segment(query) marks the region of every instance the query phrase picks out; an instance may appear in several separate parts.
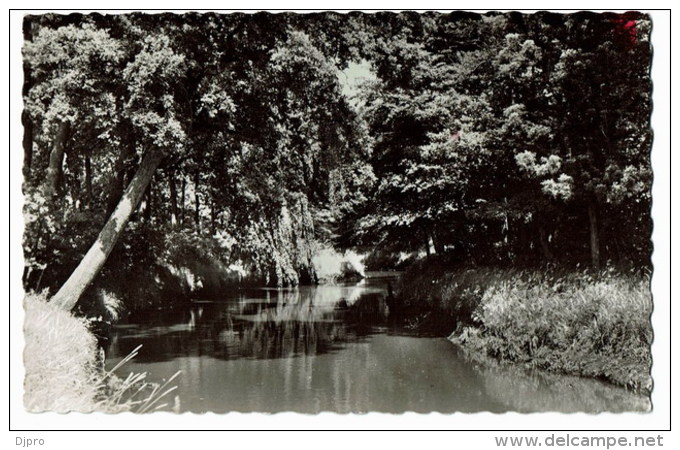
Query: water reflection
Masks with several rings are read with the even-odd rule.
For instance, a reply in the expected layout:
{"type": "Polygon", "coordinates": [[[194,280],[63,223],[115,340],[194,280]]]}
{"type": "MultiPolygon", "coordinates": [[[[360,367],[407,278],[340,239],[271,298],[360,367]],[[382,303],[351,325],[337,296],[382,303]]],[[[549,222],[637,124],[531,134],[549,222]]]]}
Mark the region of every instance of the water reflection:
{"type": "Polygon", "coordinates": [[[539,412],[554,411],[558,404],[560,412],[587,412],[591,413],[632,411],[647,412],[651,410],[651,402],[648,396],[635,394],[618,387],[597,380],[528,370],[460,350],[462,356],[483,382],[485,391],[508,409],[519,412],[539,412]]]}
{"type": "Polygon", "coordinates": [[[183,310],[145,312],[132,317],[114,332],[108,349],[110,358],[122,357],[141,343],[147,351],[140,353],[137,360],[145,362],[168,360],[183,356],[197,356],[206,355],[221,359],[253,358],[258,359],[284,358],[304,354],[321,354],[340,349],[345,342],[357,342],[374,332],[375,326],[385,323],[387,312],[382,287],[367,283],[351,286],[325,286],[290,289],[262,289],[238,294],[238,296],[220,301],[199,301],[183,310]]]}
{"type": "Polygon", "coordinates": [[[156,379],[166,378],[181,369],[178,392],[182,411],[205,412],[253,411],[266,412],[293,411],[308,413],[331,411],[342,413],[375,411],[397,413],[408,411],[424,412],[585,411],[644,411],[650,409],[648,400],[599,381],[547,375],[474,359],[445,339],[408,335],[388,322],[385,301],[386,285],[384,281],[369,280],[359,285],[306,287],[276,290],[262,289],[238,293],[224,299],[198,301],[184,309],[139,314],[115,329],[108,351],[108,363],[112,365],[139,344],[144,344],[138,356],[118,374],[147,371],[156,379]]]}

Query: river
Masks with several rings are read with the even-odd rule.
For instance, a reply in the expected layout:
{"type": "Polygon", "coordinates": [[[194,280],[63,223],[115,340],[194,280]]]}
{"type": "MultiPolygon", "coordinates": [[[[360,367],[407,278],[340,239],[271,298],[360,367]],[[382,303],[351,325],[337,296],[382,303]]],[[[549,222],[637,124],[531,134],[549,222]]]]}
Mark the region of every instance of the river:
{"type": "Polygon", "coordinates": [[[263,288],[225,293],[224,298],[194,301],[191,305],[173,310],[148,311],[134,315],[114,328],[107,350],[107,367],[112,367],[141,343],[140,354],[115,372],[123,378],[131,372],[147,372],[150,381],[160,381],[181,370],[181,375],[171,383],[179,386],[164,409],[182,412],[271,412],[292,411],[306,413],[329,411],[341,413],[390,412],[531,412],[554,411],[564,412],[647,411],[650,407],[649,399],[596,380],[546,374],[474,358],[445,338],[419,335],[413,331],[393,325],[388,319],[385,298],[390,278],[369,278],[357,283],[278,289],[263,288]]]}

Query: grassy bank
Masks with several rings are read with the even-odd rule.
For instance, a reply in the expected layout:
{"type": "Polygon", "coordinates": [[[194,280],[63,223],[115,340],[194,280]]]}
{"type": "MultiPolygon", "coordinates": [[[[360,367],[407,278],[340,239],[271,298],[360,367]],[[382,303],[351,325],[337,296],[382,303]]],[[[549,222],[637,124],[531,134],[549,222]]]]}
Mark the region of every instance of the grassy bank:
{"type": "Polygon", "coordinates": [[[649,392],[651,388],[650,368],[652,332],[650,318],[652,306],[649,282],[646,276],[626,274],[609,271],[594,275],[589,273],[487,268],[466,269],[447,265],[440,260],[432,259],[415,264],[403,278],[397,291],[405,321],[415,327],[430,328],[441,332],[448,326],[452,340],[472,351],[519,364],[552,372],[599,378],[641,392],[649,392]]]}
{"type": "Polygon", "coordinates": [[[96,339],[90,331],[88,320],[74,316],[69,312],[60,309],[47,302],[44,295],[27,294],[24,303],[26,315],[24,325],[25,346],[24,353],[25,380],[24,385],[24,405],[29,412],[41,412],[45,411],[62,412],[74,411],[83,412],[145,412],[157,409],[174,389],[168,387],[170,380],[163,386],[145,381],[146,374],[134,374],[123,380],[105,369],[103,352],[99,350],[96,339]]]}

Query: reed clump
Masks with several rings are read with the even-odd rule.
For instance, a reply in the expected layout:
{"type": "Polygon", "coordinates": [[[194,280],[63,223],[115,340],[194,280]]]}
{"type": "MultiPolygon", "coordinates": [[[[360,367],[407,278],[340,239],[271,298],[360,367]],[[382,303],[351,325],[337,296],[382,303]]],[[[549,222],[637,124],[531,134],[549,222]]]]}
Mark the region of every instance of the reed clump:
{"type": "Polygon", "coordinates": [[[652,387],[651,370],[651,345],[653,338],[651,324],[652,300],[648,274],[617,271],[611,268],[596,273],[588,271],[561,271],[553,269],[454,268],[438,265],[402,279],[399,294],[417,314],[407,319],[426,326],[431,315],[448,324],[451,339],[471,350],[499,359],[551,372],[599,378],[638,392],[649,393],[652,387]]]}
{"type": "Polygon", "coordinates": [[[486,290],[473,314],[474,325],[461,333],[459,341],[474,349],[495,357],[550,371],[600,378],[635,391],[647,393],[651,392],[651,346],[653,335],[650,319],[653,304],[647,278],[611,273],[594,276],[586,274],[563,277],[535,279],[531,276],[497,283],[486,290]]]}
{"type": "Polygon", "coordinates": [[[27,294],[24,301],[25,311],[24,334],[25,338],[24,359],[25,374],[24,387],[24,405],[29,412],[93,412],[97,411],[111,413],[129,411],[143,413],[167,406],[160,402],[177,388],[168,386],[180,373],[177,373],[162,385],[146,381],[147,373],[131,374],[125,379],[118,378],[114,372],[137,354],[139,347],[110,371],[105,371],[103,351],[98,348],[96,337],[90,332],[88,319],[76,316],[49,303],[45,294],[27,294]]]}

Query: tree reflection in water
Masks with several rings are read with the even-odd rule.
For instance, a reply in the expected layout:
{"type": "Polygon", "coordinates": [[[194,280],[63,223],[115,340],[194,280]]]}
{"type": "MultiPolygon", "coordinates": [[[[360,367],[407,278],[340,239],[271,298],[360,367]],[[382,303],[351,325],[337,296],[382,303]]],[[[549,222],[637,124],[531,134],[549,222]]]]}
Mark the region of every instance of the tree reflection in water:
{"type": "Polygon", "coordinates": [[[327,353],[341,348],[343,343],[359,341],[373,333],[375,327],[385,323],[387,316],[383,287],[361,284],[354,286],[325,286],[288,289],[261,289],[240,294],[237,298],[227,301],[211,301],[197,302],[182,310],[144,312],[132,317],[127,325],[121,325],[112,337],[109,352],[110,357],[124,354],[141,343],[145,346],[136,360],[145,362],[160,361],[177,357],[208,355],[221,359],[253,358],[258,359],[284,358],[304,354],[310,355],[327,353]]]}
{"type": "Polygon", "coordinates": [[[425,412],[584,411],[644,411],[649,409],[649,402],[622,389],[593,380],[548,375],[475,359],[444,338],[418,337],[386,323],[385,287],[369,282],[362,285],[305,287],[294,289],[264,289],[238,293],[228,300],[195,302],[183,309],[146,312],[117,327],[112,337],[107,359],[110,366],[139,344],[144,344],[139,354],[119,375],[126,377],[125,371],[149,372],[157,379],[167,378],[181,369],[177,394],[181,400],[181,410],[197,412],[259,411],[266,412],[291,411],[310,413],[333,411],[341,413],[376,411],[397,413],[407,411],[425,412]]]}

